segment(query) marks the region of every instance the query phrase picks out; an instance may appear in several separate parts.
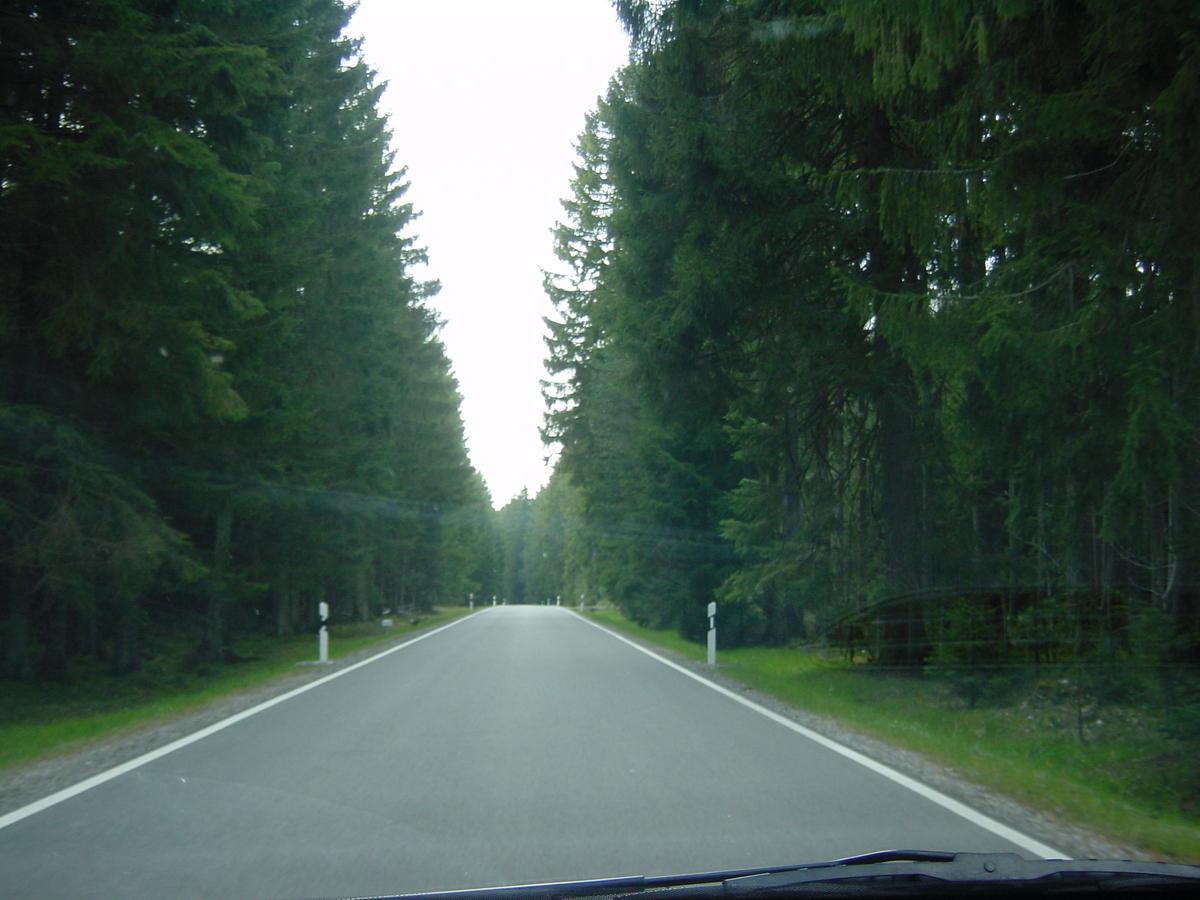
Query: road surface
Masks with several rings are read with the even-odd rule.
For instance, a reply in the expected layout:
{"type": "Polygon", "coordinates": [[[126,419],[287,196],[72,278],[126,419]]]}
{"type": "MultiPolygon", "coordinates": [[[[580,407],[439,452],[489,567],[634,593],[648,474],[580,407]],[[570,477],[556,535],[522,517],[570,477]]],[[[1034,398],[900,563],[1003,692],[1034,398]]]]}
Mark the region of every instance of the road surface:
{"type": "Polygon", "coordinates": [[[0,828],[0,895],[6,898],[109,897],[310,897],[378,894],[633,874],[651,875],[820,860],[885,848],[1012,850],[1033,854],[888,777],[825,747],[562,608],[513,606],[486,609],[68,799],[0,828]]]}

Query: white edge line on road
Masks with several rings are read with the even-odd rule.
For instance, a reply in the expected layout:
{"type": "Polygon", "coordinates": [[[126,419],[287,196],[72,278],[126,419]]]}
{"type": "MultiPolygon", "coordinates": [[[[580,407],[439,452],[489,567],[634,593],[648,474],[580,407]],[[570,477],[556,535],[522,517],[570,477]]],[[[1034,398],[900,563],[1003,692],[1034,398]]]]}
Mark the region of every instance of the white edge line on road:
{"type": "Polygon", "coordinates": [[[884,764],[803,726],[672,661],[620,634],[576,612],[583,621],[721,694],[757,712],[795,732],[879,774],[1023,849],[1044,859],[1066,859],[1070,857],[1061,851],[1038,841],[884,764]]]}
{"type": "Polygon", "coordinates": [[[484,611],[480,610],[418,635],[398,645],[252,707],[110,769],[104,771],[32,803],[0,816],[0,830],[8,826],[111,780],[233,725],[269,708],[322,685],[460,623],[484,611]]]}

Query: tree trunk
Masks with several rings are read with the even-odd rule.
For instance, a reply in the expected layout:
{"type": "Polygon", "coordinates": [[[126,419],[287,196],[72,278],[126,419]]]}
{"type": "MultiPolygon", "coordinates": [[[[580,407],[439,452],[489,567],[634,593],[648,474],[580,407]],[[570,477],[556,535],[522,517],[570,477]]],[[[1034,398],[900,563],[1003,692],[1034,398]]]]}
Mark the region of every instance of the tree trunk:
{"type": "Polygon", "coordinates": [[[32,683],[37,678],[31,651],[30,616],[32,601],[31,591],[27,589],[26,580],[17,572],[12,572],[10,584],[9,615],[5,635],[3,670],[4,677],[32,683]]]}
{"type": "MultiPolygon", "coordinates": [[[[899,360],[892,360],[890,375],[879,398],[880,517],[883,530],[886,595],[892,597],[911,595],[923,587],[921,576],[920,519],[922,508],[916,434],[916,392],[908,365],[899,360]]],[[[890,606],[883,614],[883,643],[879,660],[882,665],[917,666],[923,664],[929,650],[920,601],[911,601],[890,606]]]]}
{"type": "Polygon", "coordinates": [[[230,553],[233,519],[232,510],[227,504],[217,516],[214,541],[213,564],[208,599],[202,656],[210,662],[221,662],[224,657],[223,624],[223,610],[226,590],[223,577],[228,565],[230,553]]]}
{"type": "Polygon", "coordinates": [[[370,563],[364,560],[355,569],[353,576],[354,604],[356,621],[365,622],[370,618],[370,607],[368,586],[371,580],[369,576],[370,563]]]}
{"type": "Polygon", "coordinates": [[[281,566],[279,571],[275,598],[276,602],[275,607],[276,632],[277,636],[285,636],[291,633],[293,625],[292,620],[293,592],[291,581],[290,568],[286,563],[281,566]]]}
{"type": "Polygon", "coordinates": [[[113,675],[124,675],[137,671],[140,667],[140,638],[138,626],[138,616],[136,604],[126,601],[118,604],[117,619],[115,629],[114,649],[110,665],[113,675]]]}
{"type": "Polygon", "coordinates": [[[51,596],[49,607],[46,611],[46,620],[50,626],[42,658],[41,676],[51,681],[64,682],[68,681],[68,634],[69,620],[67,602],[62,596],[51,596]]]}

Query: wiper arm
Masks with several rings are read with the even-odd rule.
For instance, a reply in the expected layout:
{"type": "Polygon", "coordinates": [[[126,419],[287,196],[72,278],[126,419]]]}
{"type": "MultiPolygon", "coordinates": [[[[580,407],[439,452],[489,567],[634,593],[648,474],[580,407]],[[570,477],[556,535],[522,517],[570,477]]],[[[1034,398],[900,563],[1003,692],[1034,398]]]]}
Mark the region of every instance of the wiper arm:
{"type": "Polygon", "coordinates": [[[876,898],[958,896],[982,897],[1047,896],[1062,894],[1131,892],[1141,895],[1196,894],[1200,889],[1200,866],[1146,862],[1081,860],[1027,860],[1014,853],[951,853],[899,850],[868,854],[830,862],[725,879],[718,885],[704,885],[657,892],[655,900],[773,900],[784,897],[827,896],[876,898]]]}
{"type": "Polygon", "coordinates": [[[572,900],[576,898],[605,897],[614,900],[646,900],[645,893],[653,893],[653,900],[778,900],[785,897],[894,898],[968,896],[972,898],[1044,896],[1098,892],[1161,896],[1175,894],[1191,896],[1200,890],[1200,866],[1145,862],[1081,860],[1026,860],[1014,853],[959,853],[932,851],[888,850],[820,863],[652,877],[637,876],[396,896],[372,900],[572,900]]]}
{"type": "Polygon", "coordinates": [[[902,850],[898,851],[882,851],[825,863],[762,867],[665,876],[627,876],[564,882],[545,883],[374,897],[368,900],[560,900],[564,898],[613,897],[651,890],[660,891],[671,888],[702,885],[712,885],[750,876],[758,876],[853,863],[858,861],[871,862],[895,859],[936,861],[953,859],[954,853],[902,850]]]}

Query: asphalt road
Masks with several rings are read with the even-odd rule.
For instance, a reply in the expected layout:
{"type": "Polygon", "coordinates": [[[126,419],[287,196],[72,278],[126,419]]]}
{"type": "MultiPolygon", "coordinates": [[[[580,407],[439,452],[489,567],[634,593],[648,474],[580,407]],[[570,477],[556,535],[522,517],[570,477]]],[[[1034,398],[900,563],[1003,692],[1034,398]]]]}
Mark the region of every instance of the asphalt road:
{"type": "Polygon", "coordinates": [[[162,757],[0,829],[0,896],[5,898],[108,897],[307,897],[364,895],[621,875],[649,875],[828,859],[885,848],[1029,851],[690,677],[564,609],[541,607],[489,608],[162,757]]]}

